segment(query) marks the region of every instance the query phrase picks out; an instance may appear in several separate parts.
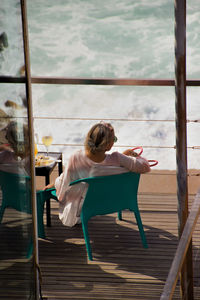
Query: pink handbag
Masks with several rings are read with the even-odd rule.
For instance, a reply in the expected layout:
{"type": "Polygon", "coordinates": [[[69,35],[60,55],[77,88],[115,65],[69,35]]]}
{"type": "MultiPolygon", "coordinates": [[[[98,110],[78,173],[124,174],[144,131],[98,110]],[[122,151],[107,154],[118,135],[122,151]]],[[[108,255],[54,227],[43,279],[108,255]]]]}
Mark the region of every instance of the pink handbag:
{"type": "MultiPolygon", "coordinates": [[[[140,149],[140,152],[138,153],[139,157],[143,152],[143,147],[142,146],[139,146],[132,148],[132,151],[134,151],[138,149],[140,149]]],[[[158,163],[158,161],[156,160],[148,160],[149,163],[153,163],[149,165],[151,166],[150,167],[156,166],[158,163]]]]}

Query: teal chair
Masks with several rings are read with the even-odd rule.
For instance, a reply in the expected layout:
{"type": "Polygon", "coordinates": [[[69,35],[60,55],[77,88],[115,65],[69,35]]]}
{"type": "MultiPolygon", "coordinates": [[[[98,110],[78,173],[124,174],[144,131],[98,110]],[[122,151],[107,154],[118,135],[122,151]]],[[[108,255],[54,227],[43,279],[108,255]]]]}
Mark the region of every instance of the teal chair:
{"type": "MultiPolygon", "coordinates": [[[[0,224],[2,221],[5,209],[8,207],[15,209],[15,210],[29,214],[31,214],[32,210],[31,197],[30,198],[31,192],[30,194],[31,188],[30,177],[19,174],[10,173],[8,172],[0,171],[0,186],[2,193],[2,203],[0,209],[0,224]]],[[[32,255],[33,247],[32,236],[31,234],[28,238],[27,243],[28,241],[27,248],[26,257],[28,258],[32,255]]]]}
{"type": "Polygon", "coordinates": [[[45,239],[46,235],[45,234],[44,224],[43,220],[44,208],[45,202],[49,199],[53,199],[57,201],[58,201],[56,194],[56,190],[53,188],[45,190],[41,190],[37,191],[37,213],[38,231],[38,237],[45,239]]]}
{"type": "Polygon", "coordinates": [[[1,171],[0,172],[0,185],[2,192],[2,204],[0,210],[0,223],[1,223],[5,209],[8,207],[15,209],[18,211],[23,212],[27,212],[25,213],[31,214],[32,208],[31,204],[30,191],[31,191],[30,178],[29,176],[1,171]]]}
{"type": "MultiPolygon", "coordinates": [[[[2,192],[2,204],[0,208],[0,224],[2,221],[3,216],[6,208],[8,207],[18,210],[16,211],[24,212],[30,214],[32,213],[31,194],[31,187],[30,176],[28,176],[1,171],[0,172],[0,185],[2,192]]],[[[36,195],[37,195],[37,211],[38,233],[38,237],[45,238],[45,233],[43,220],[44,206],[46,200],[52,198],[57,200],[55,189],[49,189],[45,191],[38,191],[36,195]]]]}
{"type": "Polygon", "coordinates": [[[81,213],[81,217],[82,227],[88,255],[89,260],[93,260],[92,253],[88,231],[88,220],[92,217],[98,215],[103,215],[118,212],[119,219],[122,219],[122,210],[128,209],[134,212],[143,245],[144,248],[148,248],[148,247],[142,223],[138,206],[137,195],[140,175],[132,172],[107,176],[94,177],[81,179],[71,182],[70,185],[74,185],[81,182],[85,182],[88,183],[88,188],[83,205],[81,213]]]}

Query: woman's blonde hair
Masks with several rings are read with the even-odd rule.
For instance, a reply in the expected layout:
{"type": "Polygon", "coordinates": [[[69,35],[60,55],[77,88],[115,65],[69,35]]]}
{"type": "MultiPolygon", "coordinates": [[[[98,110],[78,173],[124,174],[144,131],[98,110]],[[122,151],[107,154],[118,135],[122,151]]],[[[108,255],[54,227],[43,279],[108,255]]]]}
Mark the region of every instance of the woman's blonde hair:
{"type": "Polygon", "coordinates": [[[110,123],[106,123],[102,122],[94,125],[89,131],[85,140],[85,149],[93,154],[96,154],[97,152],[106,151],[107,148],[109,144],[113,141],[114,141],[114,130],[111,124],[110,123]]]}

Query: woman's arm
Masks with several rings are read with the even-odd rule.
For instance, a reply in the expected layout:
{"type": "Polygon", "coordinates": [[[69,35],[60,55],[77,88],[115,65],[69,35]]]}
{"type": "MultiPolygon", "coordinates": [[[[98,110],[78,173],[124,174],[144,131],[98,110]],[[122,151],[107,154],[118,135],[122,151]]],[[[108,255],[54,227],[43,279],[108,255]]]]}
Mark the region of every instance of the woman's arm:
{"type": "Polygon", "coordinates": [[[128,154],[130,154],[127,149],[126,156],[125,154],[118,153],[119,162],[122,167],[124,167],[130,171],[138,173],[146,173],[150,171],[150,166],[148,162],[145,158],[142,157],[137,155],[136,157],[131,156],[127,155],[128,154]]]}
{"type": "Polygon", "coordinates": [[[44,190],[52,188],[56,188],[55,187],[54,183],[52,183],[47,185],[42,189],[44,190]]]}

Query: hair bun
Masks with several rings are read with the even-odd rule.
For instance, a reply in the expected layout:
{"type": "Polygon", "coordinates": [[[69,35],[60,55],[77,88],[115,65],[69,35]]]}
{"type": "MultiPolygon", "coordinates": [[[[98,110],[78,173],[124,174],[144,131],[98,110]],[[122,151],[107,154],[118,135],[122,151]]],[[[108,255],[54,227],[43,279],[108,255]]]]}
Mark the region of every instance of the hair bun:
{"type": "Polygon", "coordinates": [[[91,139],[90,138],[87,142],[88,145],[91,151],[91,152],[95,152],[96,151],[96,147],[94,141],[91,139]]]}
{"type": "Polygon", "coordinates": [[[85,142],[85,146],[87,150],[94,154],[101,151],[108,151],[105,149],[107,149],[113,139],[114,135],[114,130],[111,124],[102,122],[100,123],[98,123],[93,126],[88,133],[85,142]]]}

